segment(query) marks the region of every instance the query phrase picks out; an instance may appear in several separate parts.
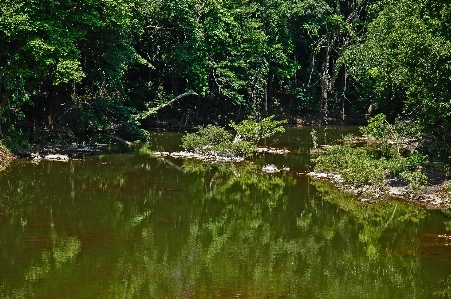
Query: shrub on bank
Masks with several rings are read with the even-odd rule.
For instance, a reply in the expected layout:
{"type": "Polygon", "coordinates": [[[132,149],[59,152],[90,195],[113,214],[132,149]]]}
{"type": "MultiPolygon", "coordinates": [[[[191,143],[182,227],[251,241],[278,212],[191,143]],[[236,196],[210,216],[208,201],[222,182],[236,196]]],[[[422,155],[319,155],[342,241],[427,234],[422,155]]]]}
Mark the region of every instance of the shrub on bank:
{"type": "Polygon", "coordinates": [[[3,145],[1,141],[0,142],[0,169],[1,169],[8,164],[7,163],[11,160],[12,156],[11,152],[3,145]]]}
{"type": "Polygon", "coordinates": [[[244,158],[252,156],[257,150],[257,144],[260,139],[271,136],[278,132],[284,132],[283,125],[287,121],[279,121],[273,120],[273,115],[258,121],[249,118],[237,124],[232,121],[230,125],[236,132],[235,136],[224,128],[213,125],[209,125],[205,127],[200,126],[198,132],[194,133],[189,133],[182,137],[182,147],[188,151],[204,155],[208,154],[221,155],[226,155],[234,157],[242,157],[244,158]]]}
{"type": "Polygon", "coordinates": [[[359,187],[365,185],[369,185],[376,188],[382,186],[390,178],[400,177],[411,185],[412,191],[417,192],[422,190],[423,186],[427,184],[427,177],[423,172],[421,167],[425,159],[422,155],[408,151],[404,143],[413,139],[418,139],[418,136],[407,135],[396,122],[394,125],[387,123],[384,115],[379,115],[369,121],[369,126],[360,129],[368,138],[367,145],[358,147],[350,144],[338,145],[334,145],[323,152],[314,160],[315,164],[314,168],[315,172],[334,172],[338,173],[342,176],[344,183],[359,187]]]}

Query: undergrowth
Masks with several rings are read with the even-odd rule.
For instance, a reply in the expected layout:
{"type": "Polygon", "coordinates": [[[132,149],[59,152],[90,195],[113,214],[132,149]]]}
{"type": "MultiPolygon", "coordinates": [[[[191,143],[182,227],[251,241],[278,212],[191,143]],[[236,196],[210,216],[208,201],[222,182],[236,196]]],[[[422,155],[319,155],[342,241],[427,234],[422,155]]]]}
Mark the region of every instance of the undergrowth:
{"type": "Polygon", "coordinates": [[[422,167],[426,160],[426,156],[406,150],[406,141],[417,140],[421,137],[417,135],[413,127],[409,130],[405,130],[406,124],[398,121],[394,124],[389,124],[385,119],[385,115],[378,115],[370,121],[367,127],[361,128],[361,132],[367,137],[368,142],[363,146],[356,146],[351,144],[335,145],[322,152],[314,161],[315,165],[314,170],[317,172],[332,172],[339,173],[342,177],[345,184],[350,184],[354,186],[370,185],[376,188],[385,184],[387,179],[399,177],[410,184],[413,192],[417,193],[422,191],[427,183],[427,177],[422,167]]]}
{"type": "Polygon", "coordinates": [[[269,137],[278,132],[284,132],[282,124],[286,122],[273,120],[273,115],[258,121],[249,118],[237,124],[232,121],[230,125],[236,132],[235,136],[224,128],[219,126],[211,125],[204,127],[199,127],[197,133],[189,133],[182,137],[182,146],[185,150],[201,154],[214,154],[227,155],[235,157],[242,157],[244,158],[252,156],[257,150],[257,144],[261,138],[269,137]]]}

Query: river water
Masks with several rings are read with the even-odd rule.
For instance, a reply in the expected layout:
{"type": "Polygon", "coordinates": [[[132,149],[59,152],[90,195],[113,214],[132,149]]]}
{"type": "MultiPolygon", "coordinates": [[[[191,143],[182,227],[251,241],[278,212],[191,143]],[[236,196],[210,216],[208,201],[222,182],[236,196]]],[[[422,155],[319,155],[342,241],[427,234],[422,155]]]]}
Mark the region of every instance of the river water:
{"type": "MultiPolygon", "coordinates": [[[[182,133],[158,131],[152,132],[152,141],[143,147],[135,147],[124,151],[113,148],[118,153],[86,157],[65,162],[43,161],[37,164],[27,160],[16,160],[0,174],[0,298],[419,298],[451,298],[451,227],[451,217],[442,212],[428,210],[396,201],[367,205],[338,192],[326,184],[311,181],[305,174],[311,164],[309,152],[311,128],[288,128],[285,133],[265,141],[267,145],[287,148],[291,152],[286,155],[260,155],[250,163],[209,165],[189,160],[154,158],[149,152],[178,150],[182,133]],[[289,167],[289,171],[264,175],[259,169],[266,163],[289,167]]],[[[352,127],[316,128],[320,143],[328,143],[358,129],[352,127]]]]}

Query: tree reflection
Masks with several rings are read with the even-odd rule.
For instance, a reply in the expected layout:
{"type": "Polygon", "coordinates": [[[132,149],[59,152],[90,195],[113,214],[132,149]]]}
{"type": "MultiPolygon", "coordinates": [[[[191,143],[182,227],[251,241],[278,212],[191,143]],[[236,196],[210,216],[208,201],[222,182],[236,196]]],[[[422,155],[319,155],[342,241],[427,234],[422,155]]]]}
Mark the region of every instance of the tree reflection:
{"type": "Polygon", "coordinates": [[[446,292],[449,270],[440,273],[426,262],[418,251],[422,231],[429,214],[423,209],[397,202],[366,205],[353,200],[322,183],[309,184],[308,178],[294,177],[290,173],[265,174],[253,163],[211,165],[198,161],[162,160],[141,155],[119,155],[58,164],[22,164],[1,174],[0,229],[0,298],[114,298],[119,297],[148,298],[380,298],[433,297],[434,292],[446,292]]]}

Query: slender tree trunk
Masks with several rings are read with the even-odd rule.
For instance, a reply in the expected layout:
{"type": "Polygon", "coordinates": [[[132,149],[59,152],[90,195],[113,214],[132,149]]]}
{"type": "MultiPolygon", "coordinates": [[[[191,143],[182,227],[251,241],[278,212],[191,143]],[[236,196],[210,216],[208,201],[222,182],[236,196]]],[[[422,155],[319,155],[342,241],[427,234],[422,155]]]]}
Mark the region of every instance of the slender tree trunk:
{"type": "Polygon", "coordinates": [[[2,112],[2,107],[0,107],[0,137],[4,136],[3,135],[2,128],[2,115],[3,117],[2,112]]]}
{"type": "Polygon", "coordinates": [[[0,81],[0,137],[3,136],[2,125],[3,110],[7,103],[8,98],[9,96],[4,92],[3,87],[3,85],[0,81]]]}
{"type": "Polygon", "coordinates": [[[328,93],[330,89],[331,85],[331,77],[329,72],[330,64],[330,54],[332,46],[332,42],[328,40],[326,48],[326,52],[325,59],[323,63],[321,68],[320,85],[321,90],[320,107],[320,112],[323,119],[327,118],[328,112],[328,93]]]}

